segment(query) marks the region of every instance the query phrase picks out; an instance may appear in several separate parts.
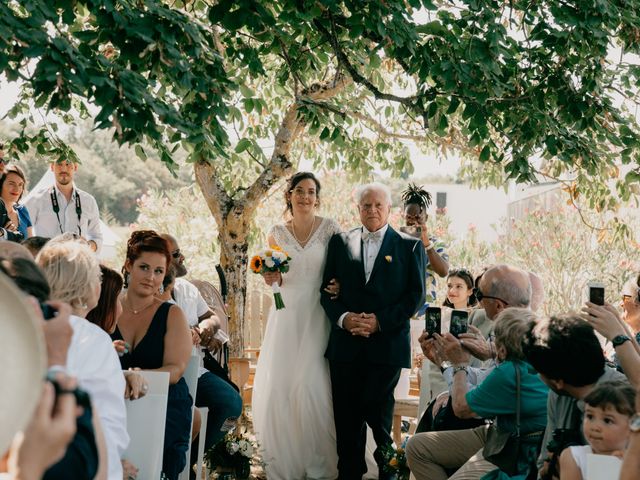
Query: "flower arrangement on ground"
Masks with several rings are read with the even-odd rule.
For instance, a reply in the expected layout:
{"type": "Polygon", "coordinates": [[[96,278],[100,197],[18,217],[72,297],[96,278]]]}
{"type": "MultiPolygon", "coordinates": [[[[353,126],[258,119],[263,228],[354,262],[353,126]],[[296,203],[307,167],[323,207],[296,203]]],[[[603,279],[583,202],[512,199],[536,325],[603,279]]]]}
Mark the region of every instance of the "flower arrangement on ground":
{"type": "MultiPolygon", "coordinates": [[[[289,262],[292,258],[278,246],[273,246],[252,257],[250,264],[250,268],[254,273],[259,274],[270,272],[275,272],[286,273],[289,269],[289,262]]],[[[274,283],[272,287],[276,309],[281,309],[285,308],[281,293],[278,284],[274,283]]]]}
{"type": "Polygon", "coordinates": [[[205,461],[210,470],[232,470],[236,478],[241,479],[247,479],[250,475],[250,469],[253,455],[256,448],[255,442],[250,438],[245,429],[237,429],[227,433],[222,439],[205,453],[205,461]]]}
{"type": "Polygon", "coordinates": [[[409,480],[410,476],[410,471],[406,461],[405,448],[409,437],[406,435],[400,447],[396,448],[391,444],[385,447],[382,451],[382,457],[384,461],[383,472],[397,475],[398,480],[409,480]]]}

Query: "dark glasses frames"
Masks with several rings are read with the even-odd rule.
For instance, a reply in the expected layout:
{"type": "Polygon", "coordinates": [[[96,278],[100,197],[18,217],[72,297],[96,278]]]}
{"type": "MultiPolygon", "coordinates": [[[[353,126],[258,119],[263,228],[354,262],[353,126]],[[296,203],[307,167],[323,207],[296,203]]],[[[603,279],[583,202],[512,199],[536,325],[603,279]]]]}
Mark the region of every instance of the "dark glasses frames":
{"type": "Polygon", "coordinates": [[[171,256],[175,259],[179,259],[182,254],[180,250],[180,249],[177,250],[171,253],[171,256]]]}
{"type": "Polygon", "coordinates": [[[484,299],[491,299],[498,300],[502,302],[506,305],[510,304],[503,299],[498,297],[493,296],[485,295],[481,292],[479,288],[474,288],[474,294],[479,303],[481,301],[484,299]]]}

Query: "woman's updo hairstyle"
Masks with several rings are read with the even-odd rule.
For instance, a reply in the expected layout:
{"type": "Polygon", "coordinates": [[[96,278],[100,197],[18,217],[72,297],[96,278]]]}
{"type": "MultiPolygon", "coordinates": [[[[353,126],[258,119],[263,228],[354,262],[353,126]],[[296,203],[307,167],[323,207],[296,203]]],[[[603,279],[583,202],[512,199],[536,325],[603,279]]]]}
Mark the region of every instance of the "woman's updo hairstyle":
{"type": "Polygon", "coordinates": [[[319,205],[321,185],[319,181],[312,172],[298,172],[293,175],[287,179],[287,184],[285,190],[285,195],[286,209],[285,213],[289,211],[289,214],[293,215],[291,199],[291,196],[296,186],[302,181],[306,179],[310,179],[313,180],[316,186],[316,198],[319,205]]]}
{"type": "MultiPolygon", "coordinates": [[[[152,230],[139,230],[133,232],[127,242],[126,260],[132,265],[143,253],[148,252],[159,253],[165,256],[167,263],[167,268],[171,263],[172,258],[168,242],[156,232],[152,230]]],[[[121,270],[124,277],[124,285],[128,288],[128,273],[124,265],[121,270]]]]}

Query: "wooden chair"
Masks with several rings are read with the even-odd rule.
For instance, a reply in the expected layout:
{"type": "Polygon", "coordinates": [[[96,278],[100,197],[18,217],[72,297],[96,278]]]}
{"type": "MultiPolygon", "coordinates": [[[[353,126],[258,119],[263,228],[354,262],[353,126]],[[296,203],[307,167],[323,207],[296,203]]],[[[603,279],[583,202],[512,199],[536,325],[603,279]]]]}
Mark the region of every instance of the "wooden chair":
{"type": "MultiPolygon", "coordinates": [[[[397,399],[395,401],[392,428],[392,437],[397,447],[401,447],[402,437],[401,427],[402,425],[402,417],[408,417],[416,419],[418,418],[418,409],[419,399],[417,398],[397,399]]],[[[417,426],[412,423],[409,433],[412,434],[416,427],[417,426]]]]}
{"type": "Polygon", "coordinates": [[[252,387],[247,386],[251,371],[251,359],[244,357],[231,357],[228,361],[230,379],[239,387],[241,396],[243,400],[243,405],[247,405],[247,398],[250,404],[251,393],[252,387]]]}
{"type": "MultiPolygon", "coordinates": [[[[189,392],[193,400],[192,409],[192,428],[193,424],[195,407],[195,400],[197,392],[197,388],[199,373],[199,368],[202,362],[201,357],[195,348],[188,365],[183,375],[189,389],[189,392]]],[[[191,441],[186,454],[187,461],[184,469],[179,476],[179,480],[189,480],[190,470],[192,467],[190,459],[191,459],[191,441]]],[[[199,442],[204,442],[203,438],[206,434],[206,420],[201,423],[199,434],[199,442]]],[[[198,458],[199,464],[202,465],[201,458],[198,458]]],[[[196,473],[198,479],[199,477],[200,469],[196,473]]]]}
{"type": "Polygon", "coordinates": [[[138,400],[126,400],[127,420],[127,429],[130,439],[129,445],[123,456],[139,469],[138,478],[145,479],[159,479],[161,474],[163,459],[164,438],[169,380],[169,372],[144,371],[140,371],[148,383],[149,389],[146,395],[138,400]]]}

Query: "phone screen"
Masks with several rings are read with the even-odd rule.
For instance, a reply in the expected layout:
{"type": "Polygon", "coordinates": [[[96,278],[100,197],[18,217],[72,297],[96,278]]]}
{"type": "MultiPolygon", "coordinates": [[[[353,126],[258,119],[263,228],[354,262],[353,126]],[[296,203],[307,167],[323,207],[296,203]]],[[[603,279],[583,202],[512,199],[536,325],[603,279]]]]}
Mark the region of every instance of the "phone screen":
{"type": "Polygon", "coordinates": [[[400,226],[400,231],[407,234],[412,236],[418,238],[421,236],[421,227],[419,226],[400,226]]]}
{"type": "Polygon", "coordinates": [[[456,337],[463,333],[467,333],[468,327],[468,312],[464,310],[453,310],[451,314],[450,333],[456,337]]]}
{"type": "Polygon", "coordinates": [[[429,336],[433,336],[434,332],[435,333],[441,334],[441,309],[438,307],[428,307],[425,314],[425,329],[429,336]]]}
{"type": "Polygon", "coordinates": [[[603,286],[589,286],[589,301],[597,305],[604,305],[605,301],[605,290],[603,286]]]}

